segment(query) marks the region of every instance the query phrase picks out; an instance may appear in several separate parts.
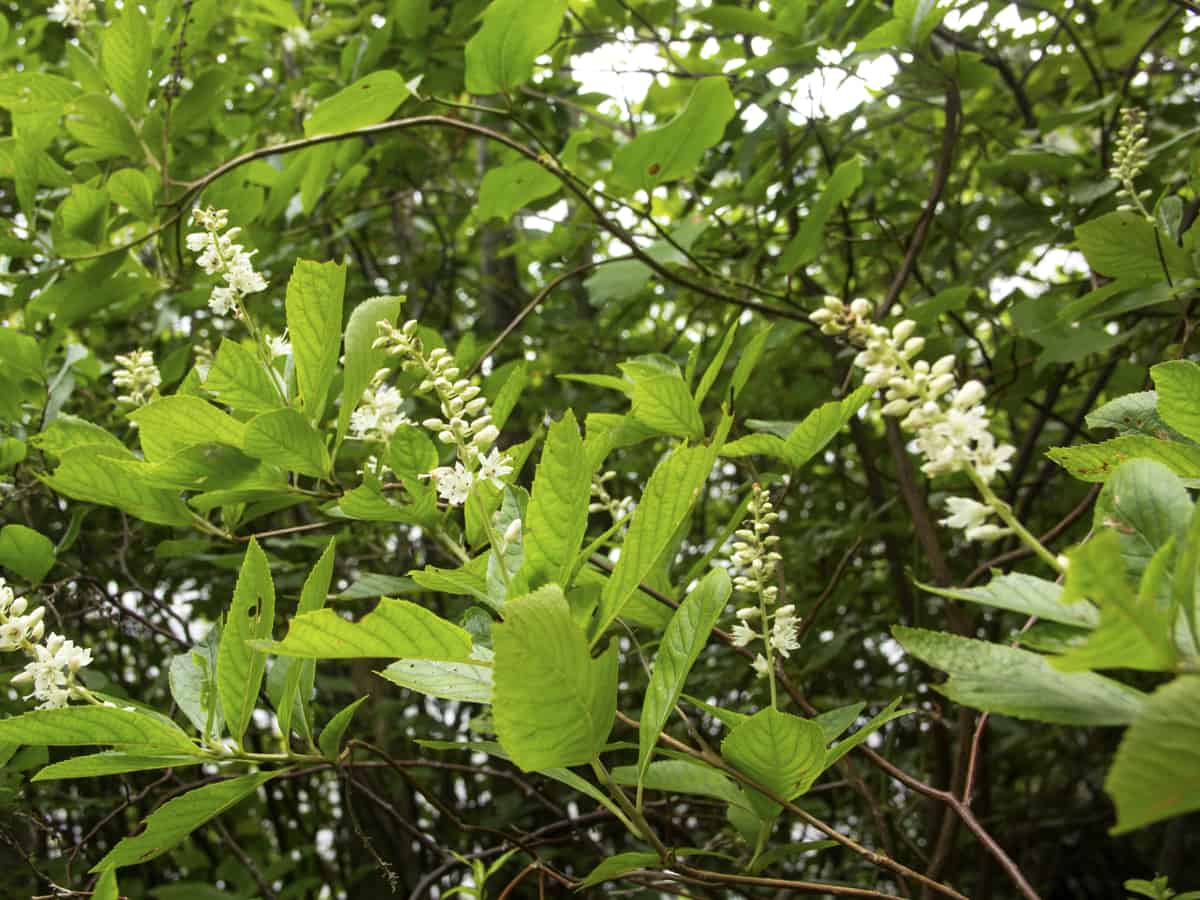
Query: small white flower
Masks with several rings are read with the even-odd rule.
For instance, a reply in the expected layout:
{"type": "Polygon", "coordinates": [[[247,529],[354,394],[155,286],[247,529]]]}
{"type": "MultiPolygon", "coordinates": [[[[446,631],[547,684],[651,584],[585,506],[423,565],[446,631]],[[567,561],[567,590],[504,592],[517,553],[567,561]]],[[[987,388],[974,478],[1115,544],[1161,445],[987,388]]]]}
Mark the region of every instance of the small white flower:
{"type": "Polygon", "coordinates": [[[967,540],[974,542],[989,543],[1012,533],[1010,529],[991,523],[986,523],[966,529],[965,534],[967,540]]]}
{"type": "Polygon", "coordinates": [[[796,631],[800,620],[794,615],[794,606],[789,604],[779,608],[775,615],[772,625],[771,640],[772,649],[786,658],[790,656],[790,652],[799,648],[796,631]]]}
{"type": "Polygon", "coordinates": [[[768,663],[763,654],[759,653],[752,662],[752,666],[759,677],[766,677],[768,670],[768,663]]]}
{"type": "Polygon", "coordinates": [[[248,295],[266,290],[268,283],[253,267],[253,253],[234,241],[241,229],[236,227],[219,234],[229,224],[226,210],[197,209],[192,212],[192,221],[205,230],[187,235],[185,242],[190,252],[199,253],[197,264],[207,275],[219,275],[225,280],[225,285],[214,287],[209,302],[210,309],[218,316],[237,312],[239,301],[248,295]]]}
{"type": "Polygon", "coordinates": [[[512,473],[513,467],[508,456],[500,453],[497,449],[493,448],[489,455],[480,458],[479,467],[477,475],[480,480],[489,480],[496,488],[504,488],[503,478],[512,473]]]}
{"type": "Polygon", "coordinates": [[[947,518],[941,519],[939,523],[951,528],[966,530],[981,525],[993,515],[994,511],[990,506],[965,497],[948,497],[944,503],[951,514],[947,518]]]}
{"type": "Polygon", "coordinates": [[[376,381],[373,385],[364,391],[358,408],[351,414],[350,429],[354,437],[360,440],[389,440],[402,425],[410,423],[407,417],[402,410],[404,399],[399,390],[392,386],[376,381]]]}
{"type": "Polygon", "coordinates": [[[732,633],[732,644],[737,647],[744,647],[760,636],[758,632],[743,621],[740,621],[733,626],[732,633]]]}
{"type": "Polygon", "coordinates": [[[437,468],[429,473],[435,483],[440,497],[453,506],[459,506],[465,503],[469,495],[474,482],[474,476],[459,461],[453,468],[446,466],[437,468]]]}
{"type": "Polygon", "coordinates": [[[267,336],[266,342],[269,352],[272,358],[286,357],[292,354],[292,347],[291,343],[287,338],[286,329],[284,334],[279,336],[267,336]]]}
{"type": "Polygon", "coordinates": [[[58,0],[47,10],[47,19],[77,28],[81,28],[85,25],[88,18],[94,11],[94,5],[92,0],[58,0]]]}

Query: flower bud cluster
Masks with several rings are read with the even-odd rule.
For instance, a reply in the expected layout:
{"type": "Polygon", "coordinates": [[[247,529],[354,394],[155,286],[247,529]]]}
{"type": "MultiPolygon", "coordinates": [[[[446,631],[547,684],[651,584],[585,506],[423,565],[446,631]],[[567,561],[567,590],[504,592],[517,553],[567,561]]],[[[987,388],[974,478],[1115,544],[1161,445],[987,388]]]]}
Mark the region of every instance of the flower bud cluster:
{"type": "Polygon", "coordinates": [[[1119,182],[1118,194],[1129,202],[1121,208],[1128,210],[1135,209],[1148,219],[1152,219],[1142,203],[1150,194],[1149,190],[1137,191],[1135,179],[1145,170],[1148,161],[1145,152],[1149,142],[1145,134],[1145,116],[1142,110],[1135,108],[1124,108],[1122,112],[1122,124],[1117,136],[1113,153],[1113,165],[1109,171],[1110,176],[1119,182]]]}
{"type": "Polygon", "coordinates": [[[186,244],[190,251],[200,254],[196,262],[207,275],[220,275],[226,284],[214,287],[209,302],[210,309],[217,315],[226,315],[232,312],[236,316],[242,315],[241,304],[247,295],[264,291],[268,286],[267,281],[253,269],[252,258],[255,251],[246,251],[243,246],[233,241],[242,229],[234,227],[221,234],[228,226],[227,211],[209,208],[193,210],[192,221],[205,230],[188,234],[186,244]]]}
{"type": "Polygon", "coordinates": [[[424,419],[420,424],[435,434],[440,442],[455,447],[457,460],[454,466],[441,466],[426,474],[434,479],[440,496],[451,505],[463,505],[475,483],[486,480],[498,488],[504,485],[503,479],[513,471],[510,459],[493,446],[499,435],[499,430],[493,422],[490,408],[479,386],[464,378],[449,351],[441,347],[425,352],[414,319],[397,328],[385,320],[377,323],[381,335],[373,344],[403,358],[403,368],[421,371],[425,376],[417,388],[420,393],[433,391],[440,401],[441,416],[424,419]]]}
{"type": "Polygon", "coordinates": [[[45,636],[44,607],[39,606],[29,611],[25,597],[17,598],[4,579],[0,577],[0,651],[20,651],[33,659],[11,681],[12,685],[32,684],[34,690],[25,698],[40,700],[39,708],[50,709],[66,706],[70,699],[82,696],[84,689],[76,683],[77,672],[92,662],[91,650],[77,647],[74,642],[54,633],[45,636]]]}
{"type": "Polygon", "coordinates": [[[824,307],[809,316],[828,333],[845,333],[851,343],[861,348],[853,363],[866,371],[864,384],[886,389],[883,415],[902,417],[899,425],[907,431],[915,433],[917,446],[925,460],[922,470],[931,477],[971,468],[988,484],[999,472],[1008,471],[1015,447],[996,441],[990,430],[990,419],[984,405],[985,387],[975,379],[957,387],[954,355],[944,356],[932,364],[916,358],[924,348],[924,338],[915,335],[916,323],[906,319],[889,328],[871,321],[872,305],[861,298],[846,306],[833,297],[825,299],[824,307]],[[826,327],[836,322],[837,331],[826,327]]]}
{"type": "Polygon", "coordinates": [[[601,475],[592,477],[591,496],[593,500],[588,507],[588,513],[607,512],[614,521],[619,521],[631,512],[635,501],[630,497],[614,498],[608,491],[605,485],[616,477],[616,471],[607,471],[601,475]]]}
{"type": "Polygon", "coordinates": [[[161,375],[151,351],[138,348],[130,353],[115,356],[115,361],[118,365],[111,376],[114,386],[126,392],[118,396],[118,402],[133,406],[141,406],[149,401],[157,388],[161,385],[161,375]]]}
{"type": "Polygon", "coordinates": [[[399,427],[411,423],[402,410],[404,398],[398,389],[383,382],[389,373],[385,368],[376,373],[369,387],[365,389],[359,404],[352,414],[349,423],[350,430],[355,439],[389,441],[399,427]]]}
{"type": "MultiPolygon", "coordinates": [[[[851,344],[861,348],[853,362],[865,371],[864,384],[886,390],[882,414],[901,418],[900,427],[915,434],[915,443],[924,460],[921,470],[931,477],[966,470],[972,471],[986,486],[998,473],[1008,471],[1015,448],[1006,443],[998,443],[990,430],[990,417],[982,402],[987,391],[977,379],[958,386],[953,355],[944,356],[932,364],[916,358],[924,348],[924,339],[916,334],[916,322],[904,319],[890,328],[872,321],[873,306],[863,298],[846,305],[836,298],[827,297],[823,307],[809,316],[826,334],[844,334],[851,344]]],[[[992,540],[1010,532],[987,521],[993,507],[954,497],[948,503],[951,515],[941,523],[965,530],[968,540],[992,540]]]]}
{"type": "Polygon", "coordinates": [[[758,595],[758,606],[747,606],[736,611],[737,622],[732,629],[732,643],[741,648],[759,639],[763,641],[766,654],[758,653],[752,665],[761,678],[770,672],[774,652],[786,657],[799,646],[795,634],[799,621],[793,605],[788,604],[771,611],[780,591],[773,581],[781,555],[773,548],[779,543],[779,536],[770,533],[771,525],[778,520],[766,491],[757,483],[753,485],[748,517],[734,535],[736,539],[732,546],[731,562],[742,571],[734,578],[735,590],[758,595]]]}
{"type": "Polygon", "coordinates": [[[93,0],[57,0],[46,13],[48,19],[75,28],[81,28],[86,24],[88,19],[95,11],[93,0]]]}

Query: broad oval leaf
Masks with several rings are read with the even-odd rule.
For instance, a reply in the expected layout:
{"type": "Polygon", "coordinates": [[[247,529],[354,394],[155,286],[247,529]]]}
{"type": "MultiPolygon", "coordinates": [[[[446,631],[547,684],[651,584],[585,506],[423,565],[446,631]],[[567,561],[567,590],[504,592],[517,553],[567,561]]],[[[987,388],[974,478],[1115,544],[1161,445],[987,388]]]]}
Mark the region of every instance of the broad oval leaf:
{"type": "Polygon", "coordinates": [[[166,718],[117,707],[97,706],[71,706],[58,709],[35,710],[0,721],[0,744],[23,744],[33,746],[71,746],[104,745],[153,748],[157,751],[191,752],[197,749],[183,730],[166,718]]]}
{"type": "Polygon", "coordinates": [[[307,417],[316,424],[322,418],[328,394],[336,373],[342,330],[342,312],[346,273],[345,266],[334,263],[320,263],[298,259],[288,283],[285,302],[287,325],[291,338],[300,402],[307,417]]]}
{"type": "MultiPolygon", "coordinates": [[[[721,753],[725,760],[759,784],[785,799],[789,799],[805,792],[824,768],[825,754],[824,730],[817,723],[768,707],[733,728],[722,743],[721,753]]],[[[755,807],[760,814],[777,811],[778,805],[755,792],[751,793],[755,807]]]]}
{"type": "Polygon", "coordinates": [[[1018,718],[1073,725],[1125,725],[1133,721],[1144,706],[1145,694],[1114,680],[1089,672],[1063,673],[1052,668],[1046,657],[1024,650],[939,632],[895,626],[892,633],[909,653],[926,663],[948,673],[951,679],[936,689],[955,702],[986,711],[1018,718]]]}
{"type": "Polygon", "coordinates": [[[549,48],[557,37],[567,6],[567,0],[545,0],[539,3],[530,3],[525,0],[493,0],[484,13],[481,29],[467,42],[465,53],[467,91],[481,95],[511,91],[525,83],[532,76],[536,58],[549,48]]]}
{"type": "Polygon", "coordinates": [[[353,130],[378,123],[387,119],[410,94],[407,84],[397,72],[389,70],[380,70],[367,75],[335,94],[318,103],[311,114],[304,122],[304,132],[307,137],[323,134],[353,130]]]}
{"type": "Polygon", "coordinates": [[[557,585],[548,585],[535,592],[509,601],[504,607],[505,621],[493,627],[494,664],[493,713],[498,740],[515,764],[525,771],[586,764],[599,753],[607,738],[615,715],[617,661],[615,641],[599,659],[591,659],[583,630],[573,621],[566,599],[557,585]]]}
{"type": "Polygon", "coordinates": [[[1117,809],[1117,822],[1112,832],[1120,834],[1175,816],[1200,809],[1200,676],[1182,676],[1159,688],[1146,700],[1143,710],[1125,733],[1105,782],[1105,789],[1112,797],[1117,809]]]}
{"type": "Polygon", "coordinates": [[[246,798],[278,773],[271,771],[251,774],[199,787],[165,803],[147,817],[142,831],[135,836],[122,839],[91,871],[96,872],[143,863],[168,851],[205,823],[246,798]]]}
{"type": "Polygon", "coordinates": [[[284,408],[258,415],[247,424],[242,449],[248,455],[268,464],[315,478],[329,477],[331,463],[330,457],[321,435],[304,415],[294,409],[284,408]]]}
{"type": "Polygon", "coordinates": [[[265,668],[266,656],[249,643],[270,638],[274,620],[275,592],[267,558],[255,539],[251,539],[237,581],[234,594],[221,636],[217,664],[217,683],[221,706],[231,737],[240,744],[255,707],[265,668]]]}
{"type": "Polygon", "coordinates": [[[629,191],[642,190],[649,192],[659,185],[692,174],[698,166],[705,151],[720,141],[726,126],[735,113],[734,101],[725,77],[709,77],[699,81],[681,113],[662,127],[642,134],[618,150],[613,159],[613,179],[629,191]]]}
{"type": "Polygon", "coordinates": [[[383,597],[375,609],[356,622],[350,622],[336,611],[326,608],[300,614],[293,619],[284,640],[268,645],[271,652],[278,655],[318,659],[381,658],[405,658],[465,660],[471,651],[471,637],[465,630],[441,618],[429,610],[408,601],[383,597]]]}
{"type": "Polygon", "coordinates": [[[537,588],[548,582],[565,583],[574,563],[587,528],[592,472],[583,449],[583,443],[573,412],[569,411],[550,427],[535,474],[523,529],[525,560],[524,574],[530,587],[537,588]]]}
{"type": "Polygon", "coordinates": [[[660,643],[643,703],[639,731],[638,774],[645,774],[659,736],[682,692],[686,678],[704,646],[732,591],[730,577],[724,569],[714,568],[687,596],[673,615],[660,643]]]}

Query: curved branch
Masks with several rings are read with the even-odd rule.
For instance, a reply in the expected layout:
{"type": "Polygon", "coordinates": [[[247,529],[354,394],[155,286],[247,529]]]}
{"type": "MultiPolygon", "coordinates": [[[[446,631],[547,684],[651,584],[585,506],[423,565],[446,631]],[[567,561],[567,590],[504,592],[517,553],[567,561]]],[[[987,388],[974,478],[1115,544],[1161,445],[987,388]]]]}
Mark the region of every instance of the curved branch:
{"type": "Polygon", "coordinates": [[[228,160],[197,179],[182,183],[185,189],[171,204],[179,208],[158,226],[130,243],[95,254],[72,258],[76,261],[98,258],[129,249],[151,239],[181,221],[186,213],[188,204],[208,186],[223,176],[249,163],[272,156],[291,153],[325,144],[424,127],[440,127],[466,132],[498,143],[540,166],[561,181],[565,189],[576,197],[585,206],[601,227],[629,247],[631,255],[661,277],[685,289],[694,291],[708,298],[766,315],[808,323],[807,315],[803,312],[785,309],[730,295],[702,282],[693,280],[673,271],[639,246],[636,237],[621,224],[607,217],[589,195],[587,187],[547,156],[489,127],[453,117],[437,115],[424,115],[388,121],[356,129],[314,136],[255,149],[228,160]]]}

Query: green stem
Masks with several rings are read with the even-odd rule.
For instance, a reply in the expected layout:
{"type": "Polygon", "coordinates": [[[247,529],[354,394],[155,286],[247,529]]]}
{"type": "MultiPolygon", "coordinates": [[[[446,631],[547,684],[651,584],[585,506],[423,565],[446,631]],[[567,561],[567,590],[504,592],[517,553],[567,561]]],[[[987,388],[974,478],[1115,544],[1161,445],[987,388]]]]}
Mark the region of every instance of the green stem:
{"type": "Polygon", "coordinates": [[[1021,540],[1030,549],[1060,575],[1065,575],[1066,568],[1053,553],[1046,548],[1033,534],[1026,529],[1013,513],[1009,505],[999,498],[995,494],[974,468],[968,467],[966,473],[987,505],[994,509],[999,517],[1021,540]]]}
{"type": "Polygon", "coordinates": [[[591,765],[598,779],[604,786],[629,819],[619,817],[631,833],[647,841],[655,850],[664,862],[671,858],[671,852],[656,835],[640,810],[631,803],[620,787],[616,784],[598,756],[592,759],[591,765]]]}

